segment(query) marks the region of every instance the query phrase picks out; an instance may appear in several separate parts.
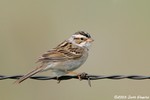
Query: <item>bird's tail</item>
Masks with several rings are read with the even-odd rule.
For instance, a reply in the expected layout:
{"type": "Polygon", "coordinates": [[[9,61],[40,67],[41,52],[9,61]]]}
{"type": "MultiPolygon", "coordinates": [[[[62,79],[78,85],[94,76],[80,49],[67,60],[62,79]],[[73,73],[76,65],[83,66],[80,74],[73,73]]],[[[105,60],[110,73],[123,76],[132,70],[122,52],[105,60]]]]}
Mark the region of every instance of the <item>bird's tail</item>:
{"type": "Polygon", "coordinates": [[[37,68],[28,73],[20,78],[16,81],[14,82],[16,83],[20,83],[32,76],[39,72],[43,70],[43,66],[41,66],[37,68]]]}

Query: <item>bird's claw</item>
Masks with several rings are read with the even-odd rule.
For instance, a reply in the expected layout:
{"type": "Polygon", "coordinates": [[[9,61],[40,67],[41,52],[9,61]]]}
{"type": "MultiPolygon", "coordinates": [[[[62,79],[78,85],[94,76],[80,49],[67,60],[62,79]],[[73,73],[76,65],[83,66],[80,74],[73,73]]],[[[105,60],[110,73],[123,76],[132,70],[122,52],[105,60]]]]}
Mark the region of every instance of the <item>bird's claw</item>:
{"type": "Polygon", "coordinates": [[[82,73],[81,73],[77,75],[79,80],[81,81],[83,79],[88,79],[88,84],[91,88],[91,84],[90,77],[87,76],[88,74],[84,72],[82,73]]]}
{"type": "Polygon", "coordinates": [[[81,81],[83,79],[87,78],[87,76],[88,74],[84,72],[82,73],[80,73],[77,75],[79,80],[81,81]]]}

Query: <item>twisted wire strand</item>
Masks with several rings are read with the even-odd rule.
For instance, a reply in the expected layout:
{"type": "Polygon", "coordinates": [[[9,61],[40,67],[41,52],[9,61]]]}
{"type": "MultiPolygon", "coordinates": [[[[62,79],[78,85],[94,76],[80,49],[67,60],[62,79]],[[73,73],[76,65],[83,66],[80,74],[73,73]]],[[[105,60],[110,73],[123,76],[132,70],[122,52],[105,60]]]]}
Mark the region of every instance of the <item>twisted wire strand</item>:
{"type": "MultiPolygon", "coordinates": [[[[119,80],[120,79],[126,79],[141,80],[150,79],[150,76],[135,75],[95,75],[85,74],[85,72],[82,76],[82,73],[80,76],[82,80],[90,80],[88,79],[92,80],[107,79],[119,80]]],[[[63,76],[59,77],[60,78],[53,76],[55,77],[45,76],[34,76],[30,77],[30,79],[41,80],[59,80],[57,79],[62,80],[77,79],[79,78],[78,75],[73,76],[71,75],[67,75],[63,76]]],[[[11,79],[18,79],[24,75],[11,75],[13,76],[0,75],[0,80],[11,79]]]]}
{"type": "MultiPolygon", "coordinates": [[[[60,81],[64,80],[75,79],[79,79],[79,77],[80,75],[80,78],[83,80],[87,80],[88,82],[88,84],[91,88],[91,80],[107,79],[119,80],[120,79],[126,79],[141,80],[150,79],[150,76],[135,75],[107,75],[109,76],[103,75],[91,75],[86,73],[82,73],[79,75],[75,75],[75,76],[70,75],[60,76],[62,77],[58,77],[54,76],[56,77],[44,76],[34,76],[30,77],[30,79],[41,80],[58,80],[58,83],[60,83],[60,81]]],[[[0,80],[11,79],[18,79],[24,75],[14,75],[12,76],[0,75],[0,80]]]]}

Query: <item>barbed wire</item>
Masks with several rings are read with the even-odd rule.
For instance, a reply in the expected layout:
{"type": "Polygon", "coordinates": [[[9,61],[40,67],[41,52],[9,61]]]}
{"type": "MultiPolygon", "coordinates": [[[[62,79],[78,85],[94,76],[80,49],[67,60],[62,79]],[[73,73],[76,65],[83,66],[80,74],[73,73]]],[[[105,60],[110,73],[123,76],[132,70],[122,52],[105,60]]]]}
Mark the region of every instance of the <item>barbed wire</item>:
{"type": "MultiPolygon", "coordinates": [[[[30,79],[41,80],[60,80],[58,81],[73,79],[79,79],[79,77],[80,75],[81,80],[88,80],[89,87],[90,85],[91,87],[91,83],[90,80],[94,80],[105,79],[111,79],[115,80],[124,79],[141,80],[150,79],[150,76],[136,75],[91,75],[86,73],[82,73],[79,75],[75,75],[73,76],[71,75],[67,75],[59,77],[53,76],[55,77],[45,76],[34,76],[30,77],[30,79]]],[[[18,79],[24,75],[14,75],[12,76],[0,75],[0,80],[11,79],[18,79]]]]}

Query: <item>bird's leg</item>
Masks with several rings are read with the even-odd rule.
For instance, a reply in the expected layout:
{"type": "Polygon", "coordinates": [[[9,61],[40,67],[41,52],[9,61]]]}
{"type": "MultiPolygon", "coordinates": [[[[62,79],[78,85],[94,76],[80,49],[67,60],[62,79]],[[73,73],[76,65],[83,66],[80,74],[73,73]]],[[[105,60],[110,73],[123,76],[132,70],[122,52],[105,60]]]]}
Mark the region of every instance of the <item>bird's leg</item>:
{"type": "Polygon", "coordinates": [[[73,72],[68,72],[68,74],[77,75],[78,79],[81,81],[83,79],[88,79],[88,85],[91,87],[90,77],[87,76],[88,74],[84,72],[82,73],[78,73],[71,71],[73,72]]]}
{"type": "Polygon", "coordinates": [[[68,74],[74,75],[78,75],[77,76],[80,81],[83,80],[81,78],[81,74],[77,73],[78,72],[69,71],[68,74]]]}
{"type": "Polygon", "coordinates": [[[57,78],[57,80],[58,85],[61,81],[57,75],[56,80],[57,78]]]}

